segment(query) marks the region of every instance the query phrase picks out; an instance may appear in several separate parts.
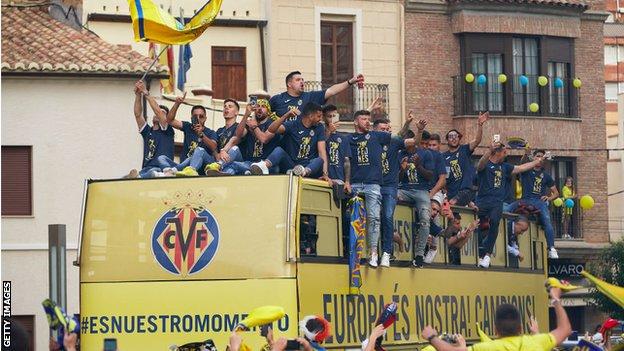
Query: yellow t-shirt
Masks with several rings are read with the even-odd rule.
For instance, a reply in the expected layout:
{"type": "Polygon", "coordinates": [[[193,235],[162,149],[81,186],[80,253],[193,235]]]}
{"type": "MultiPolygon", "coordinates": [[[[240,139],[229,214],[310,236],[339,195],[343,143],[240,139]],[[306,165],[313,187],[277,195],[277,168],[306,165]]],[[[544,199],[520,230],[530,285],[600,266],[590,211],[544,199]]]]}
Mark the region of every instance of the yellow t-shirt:
{"type": "Polygon", "coordinates": [[[575,195],[574,194],[571,188],[567,186],[564,185],[562,188],[562,195],[564,199],[571,198],[575,195]]]}
{"type": "Polygon", "coordinates": [[[548,351],[552,350],[556,345],[556,341],[553,335],[549,333],[543,333],[543,334],[515,336],[511,337],[506,337],[487,342],[478,343],[468,348],[468,351],[540,351],[538,350],[548,351]]]}

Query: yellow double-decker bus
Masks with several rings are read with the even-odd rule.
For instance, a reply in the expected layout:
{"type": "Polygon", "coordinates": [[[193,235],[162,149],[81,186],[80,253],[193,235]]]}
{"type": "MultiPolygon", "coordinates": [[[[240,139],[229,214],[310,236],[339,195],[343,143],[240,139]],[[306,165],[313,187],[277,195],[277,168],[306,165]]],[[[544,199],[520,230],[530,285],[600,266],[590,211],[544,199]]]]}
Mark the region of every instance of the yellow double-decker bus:
{"type": "MultiPolygon", "coordinates": [[[[342,228],[341,207],[325,182],[283,175],[126,180],[94,180],[87,183],[79,254],[80,282],[81,341],[83,350],[100,350],[105,338],[117,338],[120,350],[167,350],[170,346],[213,338],[218,348],[224,348],[233,329],[254,308],[264,305],[281,305],[287,314],[272,326],[276,334],[292,338],[298,335],[298,321],[308,314],[320,315],[332,323],[332,337],[326,345],[330,349],[357,349],[370,333],[383,306],[393,301],[398,303],[397,322],[387,331],[385,348],[415,350],[424,344],[420,332],[425,325],[431,325],[443,332],[463,334],[469,341],[477,340],[476,323],[489,335],[494,335],[494,310],[499,303],[512,303],[520,309],[526,330],[531,315],[535,316],[541,325],[548,326],[547,297],[544,287],[545,272],[544,237],[542,230],[532,221],[527,234],[521,236],[519,244],[526,257],[522,262],[511,260],[506,253],[505,221],[502,221],[491,269],[477,269],[477,243],[473,239],[462,249],[461,266],[448,265],[445,241],[440,237],[438,254],[434,263],[422,269],[411,268],[411,231],[415,222],[413,209],[402,203],[396,208],[395,227],[404,239],[404,246],[395,245],[396,260],[388,268],[361,266],[362,284],[359,295],[349,294],[349,268],[342,228]]],[[[246,332],[243,340],[255,350],[265,343],[258,332],[246,332]]],[[[474,213],[467,209],[461,210],[463,226],[474,220],[474,213]]]]}

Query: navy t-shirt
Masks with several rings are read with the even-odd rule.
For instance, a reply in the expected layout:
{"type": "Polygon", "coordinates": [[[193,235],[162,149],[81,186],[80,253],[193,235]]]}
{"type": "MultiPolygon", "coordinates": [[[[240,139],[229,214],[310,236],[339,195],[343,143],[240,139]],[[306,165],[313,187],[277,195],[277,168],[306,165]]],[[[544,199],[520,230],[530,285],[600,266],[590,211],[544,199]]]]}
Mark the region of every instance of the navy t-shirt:
{"type": "Polygon", "coordinates": [[[475,172],[475,168],[471,161],[472,152],[468,144],[463,144],[454,152],[447,151],[443,153],[448,176],[446,185],[448,193],[448,198],[452,198],[456,196],[459,191],[465,189],[469,189],[472,185],[475,172]]]}
{"type": "Polygon", "coordinates": [[[411,157],[416,154],[419,156],[421,165],[428,170],[434,171],[435,163],[432,154],[428,149],[419,148],[413,153],[411,153],[406,150],[401,152],[399,156],[401,160],[406,157],[408,158],[408,164],[407,169],[403,172],[401,174],[399,182],[399,188],[406,190],[429,190],[430,181],[425,178],[422,174],[417,171],[416,165],[412,162],[411,157]]]}
{"type": "MultiPolygon", "coordinates": [[[[283,115],[293,108],[297,108],[301,111],[306,104],[312,102],[323,106],[326,102],[325,95],[325,90],[321,90],[319,91],[304,92],[298,97],[294,97],[285,92],[273,96],[269,101],[271,109],[279,117],[283,115]]],[[[290,120],[296,119],[296,117],[291,117],[290,120]]]]}
{"type": "Polygon", "coordinates": [[[447,175],[446,165],[444,157],[439,151],[433,150],[429,150],[431,153],[434,160],[434,174],[433,178],[430,183],[430,191],[434,187],[438,180],[440,175],[447,175]]]}
{"type": "Polygon", "coordinates": [[[476,203],[479,207],[484,206],[502,204],[507,195],[506,192],[509,188],[505,184],[511,177],[514,167],[512,164],[504,162],[502,163],[493,163],[489,160],[484,169],[477,173],[478,181],[478,192],[476,198],[476,203]]]}
{"type": "Polygon", "coordinates": [[[174,133],[173,128],[169,126],[164,130],[160,129],[154,131],[151,126],[146,123],[140,132],[143,139],[143,158],[142,167],[158,167],[157,157],[163,155],[164,155],[172,159],[174,158],[174,133]]]}
{"type": "Polygon", "coordinates": [[[224,147],[235,133],[238,123],[234,123],[233,125],[228,128],[224,127],[219,128],[216,132],[217,140],[217,146],[219,151],[224,147]]]}
{"type": "Polygon", "coordinates": [[[320,123],[310,128],[306,128],[300,119],[291,121],[287,121],[283,124],[285,131],[283,134],[283,147],[286,152],[296,164],[299,164],[305,166],[313,159],[319,157],[317,142],[325,140],[325,130],[324,125],[320,123]]]}
{"type": "Polygon", "coordinates": [[[364,133],[355,133],[351,134],[349,140],[351,152],[351,183],[377,184],[381,186],[382,180],[382,164],[381,155],[383,150],[382,147],[391,143],[391,134],[386,132],[374,131],[364,133]]]}
{"type": "MultiPolygon", "coordinates": [[[[211,153],[211,149],[204,144],[202,140],[193,129],[191,123],[183,120],[182,125],[182,130],[184,134],[184,138],[182,154],[180,156],[180,162],[184,161],[186,158],[191,157],[193,153],[197,147],[201,147],[205,149],[208,153],[211,153]]],[[[212,130],[204,126],[203,134],[208,138],[216,141],[217,139],[216,133],[212,130]]]]}
{"type": "Polygon", "coordinates": [[[392,136],[390,143],[383,146],[382,156],[382,169],[383,177],[382,186],[389,187],[398,187],[400,166],[399,152],[405,149],[405,142],[400,136],[392,136]]]}
{"type": "MultiPolygon", "coordinates": [[[[274,135],[272,139],[268,143],[264,144],[261,141],[257,139],[253,131],[248,130],[245,142],[246,148],[245,153],[243,156],[246,161],[257,162],[266,159],[269,155],[281,141],[281,135],[279,134],[274,135]]],[[[270,118],[267,118],[256,127],[261,131],[265,132],[273,122],[270,118]]]]}
{"type": "Polygon", "coordinates": [[[330,179],[338,179],[343,181],[345,180],[344,167],[344,159],[347,157],[351,157],[351,150],[349,144],[349,135],[341,133],[332,133],[326,140],[326,145],[328,161],[328,173],[330,179]]]}
{"type": "Polygon", "coordinates": [[[529,171],[525,172],[520,175],[522,187],[522,199],[540,199],[540,197],[547,194],[552,186],[554,186],[554,181],[552,177],[547,173],[545,173],[543,169],[539,170],[532,169],[529,171]]]}

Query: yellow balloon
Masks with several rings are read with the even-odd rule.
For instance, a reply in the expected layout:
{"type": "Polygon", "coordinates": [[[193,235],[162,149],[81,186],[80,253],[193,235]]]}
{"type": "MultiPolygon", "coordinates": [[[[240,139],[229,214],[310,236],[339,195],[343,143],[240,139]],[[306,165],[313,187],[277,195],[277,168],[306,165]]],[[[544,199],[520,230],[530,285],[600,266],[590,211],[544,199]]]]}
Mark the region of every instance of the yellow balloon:
{"type": "Polygon", "coordinates": [[[498,82],[501,83],[501,84],[506,82],[507,80],[507,76],[504,74],[499,74],[498,78],[498,82]]]}
{"type": "Polygon", "coordinates": [[[594,204],[594,199],[589,195],[585,195],[581,197],[580,201],[580,205],[582,209],[587,210],[593,208],[594,204]]]}
{"type": "Polygon", "coordinates": [[[556,207],[561,207],[563,204],[563,200],[561,198],[557,198],[553,200],[553,205],[556,207]]]}
{"type": "Polygon", "coordinates": [[[543,76],[539,76],[538,79],[538,84],[543,87],[544,85],[545,87],[548,83],[548,81],[547,77],[543,76]]]}
{"type": "Polygon", "coordinates": [[[539,111],[539,105],[536,103],[531,103],[529,106],[529,108],[530,112],[535,113],[539,111]]]}
{"type": "Polygon", "coordinates": [[[573,81],[573,86],[578,89],[579,88],[582,86],[582,83],[580,79],[579,78],[575,78],[573,81]]]}
{"type": "Polygon", "coordinates": [[[465,81],[468,83],[473,83],[475,79],[474,75],[471,73],[467,73],[465,77],[465,81]]]}

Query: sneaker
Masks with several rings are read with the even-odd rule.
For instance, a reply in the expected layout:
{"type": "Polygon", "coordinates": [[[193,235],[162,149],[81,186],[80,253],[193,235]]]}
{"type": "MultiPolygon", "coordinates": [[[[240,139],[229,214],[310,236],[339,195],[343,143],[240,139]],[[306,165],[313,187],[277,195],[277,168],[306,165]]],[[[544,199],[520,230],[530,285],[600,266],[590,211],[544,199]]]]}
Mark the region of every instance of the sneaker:
{"type": "Polygon", "coordinates": [[[131,179],[137,178],[139,177],[139,173],[137,169],[132,169],[127,175],[122,178],[126,178],[131,179]]]}
{"type": "Polygon", "coordinates": [[[484,268],[488,268],[490,265],[490,256],[487,255],[482,258],[479,258],[478,265],[480,267],[484,268]]]}
{"type": "Polygon", "coordinates": [[[512,245],[507,245],[507,252],[516,257],[520,256],[520,254],[519,250],[512,245]]]}
{"type": "Polygon", "coordinates": [[[251,164],[250,166],[250,170],[251,174],[257,175],[268,174],[269,172],[268,167],[267,167],[265,162],[263,161],[259,161],[261,162],[256,162],[251,164]]]}
{"type": "Polygon", "coordinates": [[[296,165],[293,169],[293,174],[297,176],[301,176],[302,177],[306,175],[306,170],[304,166],[300,165],[296,165]]]}
{"type": "Polygon", "coordinates": [[[188,166],[181,171],[178,171],[176,174],[177,177],[198,176],[198,174],[196,170],[192,167],[188,166]]]}
{"type": "Polygon", "coordinates": [[[221,164],[217,162],[212,162],[214,163],[207,164],[204,169],[206,171],[210,170],[219,171],[221,170],[221,164]]]}
{"type": "Polygon", "coordinates": [[[244,172],[244,175],[251,175],[252,174],[251,171],[247,170],[244,172]]]}
{"type": "Polygon", "coordinates": [[[415,257],[412,262],[413,267],[418,268],[422,268],[423,266],[424,259],[423,256],[419,255],[415,257]]]}
{"type": "Polygon", "coordinates": [[[558,259],[558,255],[557,250],[553,247],[551,247],[548,251],[548,258],[551,259],[558,259]]]}
{"type": "Polygon", "coordinates": [[[378,267],[378,254],[376,253],[372,253],[370,256],[369,261],[370,262],[368,262],[371,267],[378,267]]]}
{"type": "Polygon", "coordinates": [[[163,173],[165,177],[174,177],[178,171],[176,168],[168,167],[163,169],[163,173]]]}
{"type": "Polygon", "coordinates": [[[437,254],[437,248],[433,249],[430,249],[427,253],[424,258],[424,263],[430,264],[431,263],[432,263],[435,258],[437,254]]]}
{"type": "Polygon", "coordinates": [[[156,171],[152,171],[151,172],[150,171],[152,178],[163,177],[165,176],[164,172],[156,171]]]}
{"type": "Polygon", "coordinates": [[[389,267],[390,265],[390,254],[386,252],[383,252],[381,259],[380,266],[383,267],[389,267]]]}

